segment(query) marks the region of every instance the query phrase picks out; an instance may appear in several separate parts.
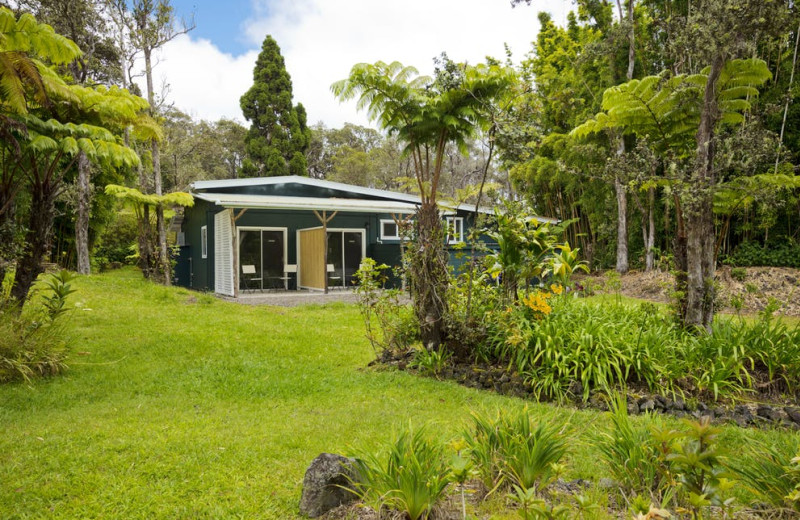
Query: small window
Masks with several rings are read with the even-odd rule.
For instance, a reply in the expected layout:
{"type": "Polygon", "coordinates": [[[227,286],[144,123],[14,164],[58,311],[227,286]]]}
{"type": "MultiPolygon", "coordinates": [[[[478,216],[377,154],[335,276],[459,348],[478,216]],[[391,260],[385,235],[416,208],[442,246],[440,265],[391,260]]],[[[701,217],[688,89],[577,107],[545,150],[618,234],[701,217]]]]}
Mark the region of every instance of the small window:
{"type": "Polygon", "coordinates": [[[208,255],[208,247],[207,230],[207,226],[201,226],[201,258],[206,259],[208,255]]]}
{"type": "Polygon", "coordinates": [[[464,242],[463,217],[446,217],[447,231],[447,240],[448,244],[455,244],[464,242]]]}
{"type": "Polygon", "coordinates": [[[399,233],[398,226],[396,222],[392,220],[380,220],[380,239],[392,239],[396,240],[400,239],[399,233]]]}

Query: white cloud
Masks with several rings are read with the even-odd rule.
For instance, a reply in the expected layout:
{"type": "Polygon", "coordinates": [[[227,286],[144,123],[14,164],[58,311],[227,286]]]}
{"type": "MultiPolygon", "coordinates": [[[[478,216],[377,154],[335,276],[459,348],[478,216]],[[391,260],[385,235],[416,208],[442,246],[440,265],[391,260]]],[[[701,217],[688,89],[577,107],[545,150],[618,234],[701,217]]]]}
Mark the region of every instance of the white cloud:
{"type": "MultiPolygon", "coordinates": [[[[481,62],[488,55],[505,59],[504,43],[509,43],[517,63],[529,50],[538,28],[537,6],[511,8],[508,0],[254,0],[254,18],[244,24],[244,34],[252,44],[254,50],[236,57],[221,52],[210,42],[183,36],[164,46],[156,76],[165,76],[170,86],[170,100],[185,111],[200,118],[215,119],[224,116],[242,120],[238,98],[252,85],[252,70],[263,38],[270,33],[280,46],[293,82],[295,102],[303,102],[311,125],[320,120],[330,127],[340,127],[345,121],[366,124],[365,114],[356,112],[354,102],[339,104],[330,93],[330,84],[345,77],[354,63],[397,60],[416,67],[424,74],[432,73],[432,58],[444,51],[455,61],[481,62]]],[[[564,23],[570,2],[562,1],[549,8],[558,23],[564,23]]]]}

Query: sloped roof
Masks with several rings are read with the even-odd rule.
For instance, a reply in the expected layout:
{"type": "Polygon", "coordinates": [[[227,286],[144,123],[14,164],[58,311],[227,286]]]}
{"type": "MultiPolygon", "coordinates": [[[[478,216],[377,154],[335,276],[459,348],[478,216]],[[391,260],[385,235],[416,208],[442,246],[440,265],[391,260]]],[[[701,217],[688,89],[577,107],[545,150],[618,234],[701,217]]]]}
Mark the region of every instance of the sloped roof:
{"type": "Polygon", "coordinates": [[[353,212],[412,214],[416,211],[417,205],[401,201],[332,198],[297,197],[266,195],[253,195],[229,193],[214,193],[204,192],[193,194],[198,198],[226,208],[246,208],[269,209],[302,210],[344,211],[353,212]]]}

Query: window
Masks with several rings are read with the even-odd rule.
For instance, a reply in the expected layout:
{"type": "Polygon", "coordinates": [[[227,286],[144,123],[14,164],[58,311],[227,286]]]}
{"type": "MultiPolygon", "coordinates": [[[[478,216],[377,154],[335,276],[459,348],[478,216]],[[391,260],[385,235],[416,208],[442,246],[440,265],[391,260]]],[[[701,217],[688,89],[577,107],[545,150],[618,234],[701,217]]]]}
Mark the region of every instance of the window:
{"type": "Polygon", "coordinates": [[[208,245],[207,230],[207,226],[201,226],[201,256],[204,260],[208,255],[208,245]]]}
{"type": "Polygon", "coordinates": [[[392,239],[396,240],[400,239],[398,227],[396,222],[392,220],[380,220],[380,239],[392,239]]]}
{"type": "Polygon", "coordinates": [[[463,217],[446,217],[447,231],[447,240],[448,244],[453,244],[460,243],[464,241],[463,217]]]}

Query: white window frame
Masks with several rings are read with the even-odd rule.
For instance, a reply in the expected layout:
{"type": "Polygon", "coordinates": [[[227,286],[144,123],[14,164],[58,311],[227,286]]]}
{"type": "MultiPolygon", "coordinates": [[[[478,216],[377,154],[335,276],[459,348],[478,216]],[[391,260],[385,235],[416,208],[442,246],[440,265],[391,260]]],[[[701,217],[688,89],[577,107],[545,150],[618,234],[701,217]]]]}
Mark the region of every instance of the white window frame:
{"type": "Polygon", "coordinates": [[[380,219],[380,236],[381,240],[400,240],[399,230],[400,232],[399,226],[395,220],[391,219],[380,219]],[[395,226],[396,233],[397,234],[393,236],[384,234],[384,224],[391,224],[395,226]]]}
{"type": "Polygon", "coordinates": [[[448,216],[446,219],[448,244],[458,244],[464,242],[464,221],[463,217],[458,217],[448,216]]]}
{"type": "Polygon", "coordinates": [[[201,258],[206,259],[208,258],[208,244],[207,225],[201,227],[201,258]]]}

